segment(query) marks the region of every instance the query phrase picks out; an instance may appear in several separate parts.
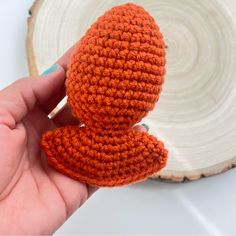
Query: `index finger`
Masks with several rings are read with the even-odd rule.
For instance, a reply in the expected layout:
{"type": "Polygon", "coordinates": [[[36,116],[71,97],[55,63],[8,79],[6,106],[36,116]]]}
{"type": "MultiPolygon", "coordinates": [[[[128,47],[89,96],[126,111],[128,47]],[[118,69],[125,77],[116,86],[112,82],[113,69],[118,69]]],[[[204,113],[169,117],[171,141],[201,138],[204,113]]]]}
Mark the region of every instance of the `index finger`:
{"type": "Polygon", "coordinates": [[[74,45],[66,51],[56,62],[55,64],[57,64],[61,65],[64,69],[66,72],[67,68],[67,65],[70,59],[71,54],[75,47],[75,45],[74,45]]]}
{"type": "MultiPolygon", "coordinates": [[[[63,83],[61,87],[61,88],[53,93],[48,100],[44,102],[41,107],[46,114],[48,114],[52,112],[52,111],[58,104],[66,95],[65,92],[65,88],[63,83]]],[[[73,46],[66,51],[55,63],[56,64],[60,64],[58,65],[62,66],[66,73],[67,68],[67,65],[70,59],[71,54],[75,46],[74,44],[73,46]]]]}

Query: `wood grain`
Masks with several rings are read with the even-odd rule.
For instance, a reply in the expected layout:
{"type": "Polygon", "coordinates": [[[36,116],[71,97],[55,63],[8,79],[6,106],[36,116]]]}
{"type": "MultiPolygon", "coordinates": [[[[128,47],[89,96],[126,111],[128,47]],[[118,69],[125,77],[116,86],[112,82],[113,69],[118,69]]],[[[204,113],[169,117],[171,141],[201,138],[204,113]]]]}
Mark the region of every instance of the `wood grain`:
{"type": "MultiPolygon", "coordinates": [[[[167,75],[163,93],[157,107],[144,121],[150,126],[150,132],[165,142],[170,152],[168,166],[155,175],[151,178],[177,182],[182,182],[188,180],[195,180],[227,171],[236,166],[236,106],[236,69],[236,43],[236,33],[234,21],[235,17],[231,15],[230,10],[219,0],[190,1],[180,0],[136,0],[135,2],[143,6],[152,14],[159,24],[168,45],[167,54],[167,75]]],[[[115,1],[95,0],[84,1],[80,0],[36,0],[30,10],[31,14],[28,20],[28,30],[26,42],[30,75],[37,75],[49,66],[72,45],[81,37],[93,21],[106,10],[118,3],[115,1]]],[[[128,2],[123,0],[119,3],[128,2]]]]}

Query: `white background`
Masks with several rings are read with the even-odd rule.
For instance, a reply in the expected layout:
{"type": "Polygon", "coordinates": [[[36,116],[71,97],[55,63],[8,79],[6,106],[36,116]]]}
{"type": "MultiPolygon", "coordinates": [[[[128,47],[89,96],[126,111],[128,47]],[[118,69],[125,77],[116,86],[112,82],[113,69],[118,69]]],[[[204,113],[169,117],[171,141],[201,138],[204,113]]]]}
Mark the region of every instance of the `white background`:
{"type": "MultiPolygon", "coordinates": [[[[150,234],[159,235],[190,235],[236,235],[236,168],[226,173],[216,176],[202,179],[198,181],[181,184],[165,183],[151,180],[131,186],[127,187],[108,189],[101,189],[96,193],[58,230],[56,234],[77,234],[84,235],[89,234],[98,235],[111,234],[134,235],[146,235],[150,234]]],[[[27,75],[28,71],[27,68],[25,48],[25,34],[26,36],[28,10],[32,2],[31,0],[0,0],[0,66],[1,70],[0,77],[0,89],[20,77],[27,75]]]]}

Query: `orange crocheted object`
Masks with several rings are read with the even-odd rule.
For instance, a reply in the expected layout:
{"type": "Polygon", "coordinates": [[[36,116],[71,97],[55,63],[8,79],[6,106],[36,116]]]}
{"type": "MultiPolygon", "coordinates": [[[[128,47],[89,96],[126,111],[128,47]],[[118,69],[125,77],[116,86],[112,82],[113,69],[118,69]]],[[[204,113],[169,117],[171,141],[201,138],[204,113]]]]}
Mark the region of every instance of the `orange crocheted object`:
{"type": "Polygon", "coordinates": [[[163,143],[147,133],[135,131],[131,127],[143,118],[154,106],[159,97],[164,79],[165,71],[165,44],[161,33],[153,18],[141,7],[133,4],[127,4],[115,7],[108,11],[95,22],[76,46],[70,60],[67,73],[66,88],[69,104],[75,117],[85,124],[85,127],[72,126],[59,128],[54,131],[48,131],[42,136],[41,144],[50,165],[60,172],[70,177],[91,185],[100,186],[115,186],[127,184],[145,179],[165,166],[167,159],[167,151],[164,147],[163,143]]]}

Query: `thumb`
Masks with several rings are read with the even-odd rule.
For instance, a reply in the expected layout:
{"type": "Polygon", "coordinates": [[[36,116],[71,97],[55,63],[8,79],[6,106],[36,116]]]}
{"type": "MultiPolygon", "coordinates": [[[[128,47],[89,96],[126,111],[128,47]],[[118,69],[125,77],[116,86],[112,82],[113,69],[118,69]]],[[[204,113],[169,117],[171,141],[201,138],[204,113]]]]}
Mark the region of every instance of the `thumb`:
{"type": "Polygon", "coordinates": [[[49,98],[55,91],[60,89],[64,82],[65,78],[65,72],[63,68],[59,65],[55,65],[50,68],[50,71],[45,72],[50,74],[44,74],[37,77],[25,78],[18,80],[1,91],[0,92],[0,123],[7,125],[11,128],[14,128],[17,122],[18,122],[26,116],[29,111],[33,109],[36,105],[41,104],[49,98]]]}

